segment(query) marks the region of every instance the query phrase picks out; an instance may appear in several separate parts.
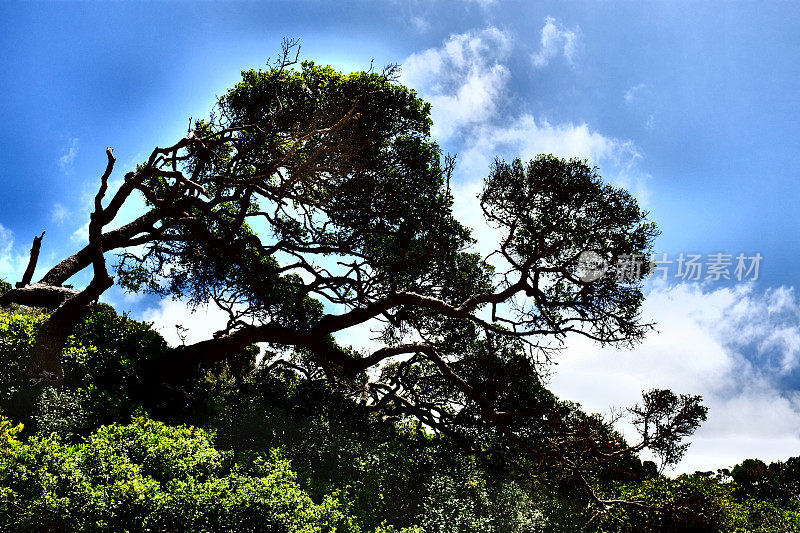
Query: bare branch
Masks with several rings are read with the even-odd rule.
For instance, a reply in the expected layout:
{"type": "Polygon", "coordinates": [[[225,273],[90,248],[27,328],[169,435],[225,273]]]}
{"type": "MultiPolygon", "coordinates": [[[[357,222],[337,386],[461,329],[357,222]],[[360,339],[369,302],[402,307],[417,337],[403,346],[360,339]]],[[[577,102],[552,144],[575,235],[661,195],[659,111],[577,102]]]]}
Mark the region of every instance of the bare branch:
{"type": "Polygon", "coordinates": [[[38,261],[42,240],[45,234],[44,230],[40,236],[34,236],[32,247],[30,251],[30,257],[28,265],[21,281],[16,284],[16,288],[21,288],[30,284],[38,261]]]}

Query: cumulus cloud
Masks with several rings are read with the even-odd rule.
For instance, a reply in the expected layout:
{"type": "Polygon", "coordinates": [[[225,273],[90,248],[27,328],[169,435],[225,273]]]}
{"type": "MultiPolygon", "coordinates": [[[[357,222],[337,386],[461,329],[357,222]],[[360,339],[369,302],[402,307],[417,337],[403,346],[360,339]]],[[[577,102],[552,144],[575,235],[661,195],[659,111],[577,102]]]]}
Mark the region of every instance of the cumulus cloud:
{"type": "Polygon", "coordinates": [[[61,167],[62,171],[67,172],[71,171],[75,159],[78,153],[78,146],[79,138],[72,138],[67,144],[62,151],[62,153],[58,159],[59,166],[61,167]]]}
{"type": "Polygon", "coordinates": [[[559,23],[552,17],[546,17],[545,24],[541,30],[540,43],[540,48],[538,52],[532,55],[532,62],[535,67],[540,68],[547,66],[551,61],[561,55],[570,63],[572,63],[576,52],[578,41],[578,34],[576,30],[569,30],[559,23]]]}
{"type": "Polygon", "coordinates": [[[498,101],[510,77],[510,71],[503,63],[511,51],[512,41],[510,35],[496,28],[491,27],[483,30],[451,35],[442,47],[429,49],[409,56],[402,64],[402,82],[415,89],[432,104],[433,134],[439,141],[444,141],[466,126],[486,121],[496,113],[498,101]]]}
{"type": "Polygon", "coordinates": [[[587,124],[574,124],[570,123],[552,124],[546,120],[537,120],[531,115],[525,114],[505,125],[484,125],[473,130],[466,144],[468,148],[460,158],[461,163],[470,170],[487,170],[489,165],[496,155],[508,154],[509,157],[519,157],[526,160],[542,153],[550,153],[562,157],[577,157],[596,162],[605,159],[627,163],[640,157],[632,143],[619,141],[605,136],[596,131],[592,131],[587,124]]]}
{"type": "MultiPolygon", "coordinates": [[[[656,322],[658,330],[633,350],[604,349],[584,339],[573,339],[562,354],[551,381],[552,389],[562,397],[581,402],[589,411],[604,412],[611,406],[629,406],[636,403],[642,391],[652,388],[669,388],[676,392],[702,395],[709,410],[708,420],[690,440],[691,447],[675,473],[728,467],[752,456],[771,461],[799,454],[800,445],[800,393],[783,391],[779,380],[797,368],[800,357],[798,350],[800,305],[792,288],[772,289],[759,293],[750,285],[716,288],[694,284],[672,286],[659,285],[649,291],[644,306],[644,319],[656,322]]],[[[632,427],[622,426],[623,433],[633,437],[632,427]]]]}
{"type": "MultiPolygon", "coordinates": [[[[582,402],[588,410],[603,412],[611,406],[631,406],[639,400],[642,390],[667,387],[677,392],[703,395],[710,409],[709,420],[692,439],[692,447],[677,471],[706,470],[729,466],[754,455],[769,460],[796,455],[800,442],[800,394],[786,394],[778,381],[800,370],[800,307],[791,289],[776,289],[759,295],[747,284],[717,289],[695,285],[654,286],[645,304],[645,318],[657,322],[661,333],[653,334],[633,351],[604,350],[583,339],[573,340],[565,350],[552,380],[552,389],[561,396],[582,402]]],[[[529,113],[511,114],[498,103],[512,99],[507,62],[511,53],[511,39],[495,28],[452,36],[440,48],[427,50],[408,58],[405,83],[418,88],[431,103],[440,138],[458,149],[459,161],[453,181],[454,215],[474,230],[480,252],[487,254],[497,246],[498,232],[483,222],[476,197],[495,157],[530,159],[541,153],[589,159],[608,182],[629,189],[646,207],[648,174],[639,168],[643,156],[632,141],[607,136],[581,121],[555,123],[529,113]]],[[[540,67],[562,54],[572,61],[578,35],[549,18],[542,32],[542,48],[533,60],[540,67]]],[[[627,100],[634,101],[645,85],[631,87],[627,100]]],[[[631,437],[630,427],[620,428],[631,437]]]]}

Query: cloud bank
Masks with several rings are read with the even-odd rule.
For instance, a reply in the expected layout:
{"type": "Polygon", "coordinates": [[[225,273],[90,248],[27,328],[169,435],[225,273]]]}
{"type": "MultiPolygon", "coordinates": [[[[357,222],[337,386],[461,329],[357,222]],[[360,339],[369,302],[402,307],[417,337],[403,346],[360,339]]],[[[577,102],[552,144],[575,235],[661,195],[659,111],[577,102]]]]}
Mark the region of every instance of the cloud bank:
{"type": "MultiPolygon", "coordinates": [[[[658,332],[650,334],[642,344],[631,350],[603,348],[582,339],[573,339],[560,357],[550,385],[556,394],[579,402],[588,410],[603,413],[611,406],[632,406],[639,398],[641,391],[653,388],[669,388],[678,393],[701,394],[709,410],[708,420],[690,440],[691,446],[675,473],[728,467],[747,458],[756,457],[766,460],[777,460],[800,454],[800,393],[786,390],[782,384],[800,364],[800,319],[800,305],[793,289],[784,287],[759,293],[749,284],[720,288],[694,284],[654,287],[648,294],[643,309],[643,319],[656,322],[658,332]]],[[[632,428],[622,426],[624,434],[633,436],[632,428]]]]}

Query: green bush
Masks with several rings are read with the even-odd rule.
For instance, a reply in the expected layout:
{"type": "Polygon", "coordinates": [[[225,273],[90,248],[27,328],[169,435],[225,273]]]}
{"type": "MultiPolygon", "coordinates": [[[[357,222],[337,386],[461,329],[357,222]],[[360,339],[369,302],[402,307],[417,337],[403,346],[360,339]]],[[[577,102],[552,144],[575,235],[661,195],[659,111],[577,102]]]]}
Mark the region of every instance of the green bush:
{"type": "Polygon", "coordinates": [[[163,388],[157,373],[169,348],[163,338],[146,323],[135,321],[119,315],[109,306],[101,304],[94,306],[69,337],[62,356],[65,375],[63,391],[33,389],[27,386],[26,364],[40,325],[47,315],[41,310],[0,309],[0,410],[15,419],[24,422],[28,431],[56,432],[71,442],[105,424],[129,422],[136,411],[141,408],[175,422],[187,422],[186,413],[190,408],[185,401],[176,401],[175,395],[180,393],[163,388]]]}
{"type": "Polygon", "coordinates": [[[33,436],[24,443],[17,438],[20,430],[4,418],[0,420],[0,530],[5,531],[192,531],[253,531],[299,533],[360,531],[333,494],[316,503],[299,486],[287,460],[277,452],[259,456],[245,468],[234,465],[231,453],[214,449],[209,434],[200,429],[184,426],[173,427],[145,418],[137,418],[129,425],[110,425],[102,428],[80,444],[68,446],[57,436],[33,436]]]}
{"type": "Polygon", "coordinates": [[[4,310],[0,307],[0,410],[18,419],[22,419],[27,415],[28,397],[29,392],[26,388],[25,366],[38,329],[44,315],[37,312],[22,312],[18,310],[4,310]]]}

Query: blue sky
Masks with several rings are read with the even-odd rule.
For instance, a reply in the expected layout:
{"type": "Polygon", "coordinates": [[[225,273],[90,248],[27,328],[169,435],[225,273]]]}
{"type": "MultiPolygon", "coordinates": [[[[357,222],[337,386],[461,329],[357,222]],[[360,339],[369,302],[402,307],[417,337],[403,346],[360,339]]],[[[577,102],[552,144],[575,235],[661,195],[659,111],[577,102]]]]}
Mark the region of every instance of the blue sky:
{"type": "MultiPolygon", "coordinates": [[[[680,392],[703,394],[711,408],[709,423],[697,434],[681,470],[718,468],[753,455],[772,460],[800,454],[800,305],[795,288],[800,270],[800,250],[795,244],[800,215],[793,207],[800,194],[800,105],[800,12],[792,2],[607,2],[399,1],[380,2],[100,2],[0,3],[0,87],[2,94],[0,229],[0,277],[14,282],[24,269],[31,238],[47,229],[39,271],[82,244],[91,196],[105,164],[105,146],[115,147],[118,179],[157,145],[173,144],[185,131],[189,118],[206,116],[216,97],[235,82],[242,69],[263,67],[285,36],[302,40],[302,56],[347,71],[391,63],[403,65],[403,80],[434,104],[435,135],[445,149],[460,157],[454,184],[457,214],[468,224],[476,220],[474,197],[493,157],[529,157],[541,152],[588,157],[610,182],[630,188],[663,231],[656,248],[674,260],[678,253],[763,255],[758,281],[685,283],[675,278],[652,284],[644,313],[659,323],[659,331],[634,352],[606,350],[578,342],[569,344],[551,382],[557,392],[594,410],[632,403],[643,387],[668,386],[680,392]]],[[[213,312],[189,316],[179,302],[160,302],[111,290],[106,299],[135,316],[155,321],[174,340],[172,325],[182,320],[202,325],[214,319],[213,312]]],[[[483,246],[493,237],[488,228],[475,226],[483,246]]],[[[357,345],[364,332],[353,332],[347,339],[357,345]]]]}

